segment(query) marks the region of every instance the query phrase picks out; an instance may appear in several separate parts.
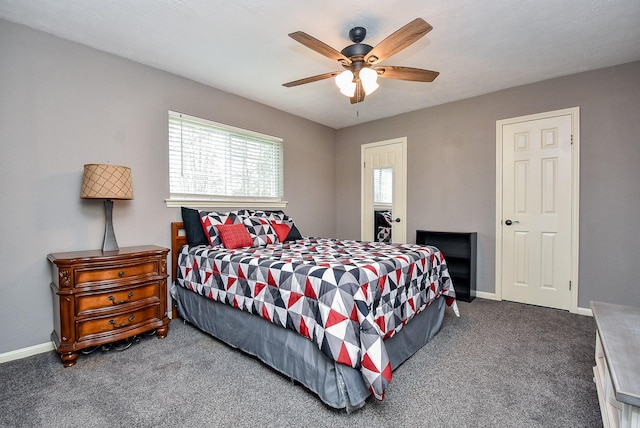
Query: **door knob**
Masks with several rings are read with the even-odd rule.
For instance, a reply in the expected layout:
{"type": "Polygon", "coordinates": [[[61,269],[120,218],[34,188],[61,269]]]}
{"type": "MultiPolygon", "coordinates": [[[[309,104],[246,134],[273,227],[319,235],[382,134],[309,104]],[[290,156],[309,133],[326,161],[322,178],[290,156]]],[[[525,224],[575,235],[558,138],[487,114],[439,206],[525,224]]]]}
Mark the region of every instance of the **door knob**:
{"type": "Polygon", "coordinates": [[[399,223],[400,221],[401,223],[401,219],[399,217],[394,220],[394,221],[399,223]]]}
{"type": "Polygon", "coordinates": [[[509,226],[515,223],[519,223],[519,221],[513,221],[509,219],[508,218],[505,222],[506,225],[509,226]]]}

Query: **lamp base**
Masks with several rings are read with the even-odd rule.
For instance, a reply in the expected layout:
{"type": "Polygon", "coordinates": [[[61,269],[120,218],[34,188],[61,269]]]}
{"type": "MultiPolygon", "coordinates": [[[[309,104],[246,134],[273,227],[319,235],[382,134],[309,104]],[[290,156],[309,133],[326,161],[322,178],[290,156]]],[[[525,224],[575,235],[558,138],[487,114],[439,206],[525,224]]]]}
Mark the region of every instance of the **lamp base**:
{"type": "Polygon", "coordinates": [[[103,252],[115,252],[120,251],[115,237],[112,220],[113,202],[111,199],[107,199],[104,201],[106,222],[105,225],[105,230],[102,249],[103,252]]]}

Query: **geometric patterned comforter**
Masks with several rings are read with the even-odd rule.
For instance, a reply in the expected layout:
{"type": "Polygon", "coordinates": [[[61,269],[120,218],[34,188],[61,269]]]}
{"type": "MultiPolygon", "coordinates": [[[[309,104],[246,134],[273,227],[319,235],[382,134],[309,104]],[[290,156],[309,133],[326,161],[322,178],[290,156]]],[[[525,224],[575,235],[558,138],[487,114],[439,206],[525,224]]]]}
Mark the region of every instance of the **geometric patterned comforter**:
{"type": "Polygon", "coordinates": [[[368,388],[377,399],[382,400],[386,389],[392,378],[392,370],[383,341],[397,332],[418,313],[441,295],[447,296],[447,304],[453,305],[456,312],[455,293],[444,258],[437,248],[423,245],[378,243],[318,238],[306,238],[298,241],[231,250],[226,248],[205,246],[183,247],[178,258],[177,284],[213,300],[228,304],[261,317],[282,327],[294,330],[314,342],[323,353],[332,360],[359,369],[368,388]]]}

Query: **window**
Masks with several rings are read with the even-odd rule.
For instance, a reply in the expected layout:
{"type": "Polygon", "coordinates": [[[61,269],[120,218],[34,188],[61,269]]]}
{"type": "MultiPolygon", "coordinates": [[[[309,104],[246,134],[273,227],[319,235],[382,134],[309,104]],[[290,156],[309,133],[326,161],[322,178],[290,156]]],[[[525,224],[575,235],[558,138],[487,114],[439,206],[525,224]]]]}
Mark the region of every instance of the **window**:
{"type": "Polygon", "coordinates": [[[190,202],[201,206],[232,207],[284,207],[287,203],[283,199],[283,149],[282,139],[217,123],[175,112],[169,111],[169,163],[170,199],[166,201],[169,206],[178,206],[190,202]]]}
{"type": "Polygon", "coordinates": [[[374,204],[379,205],[391,205],[393,201],[393,168],[377,168],[373,170],[374,200],[374,204]]]}

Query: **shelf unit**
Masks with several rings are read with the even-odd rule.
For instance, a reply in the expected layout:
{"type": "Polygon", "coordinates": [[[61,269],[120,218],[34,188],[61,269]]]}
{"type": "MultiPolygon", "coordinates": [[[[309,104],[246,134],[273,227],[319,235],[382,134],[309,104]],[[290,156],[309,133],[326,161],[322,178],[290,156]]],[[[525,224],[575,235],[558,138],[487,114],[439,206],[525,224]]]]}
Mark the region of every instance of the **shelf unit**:
{"type": "Polygon", "coordinates": [[[416,230],[416,243],[422,245],[429,245],[437,247],[444,255],[456,294],[458,300],[469,302],[473,301],[476,295],[477,237],[477,232],[447,232],[416,230]]]}

